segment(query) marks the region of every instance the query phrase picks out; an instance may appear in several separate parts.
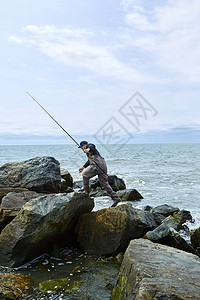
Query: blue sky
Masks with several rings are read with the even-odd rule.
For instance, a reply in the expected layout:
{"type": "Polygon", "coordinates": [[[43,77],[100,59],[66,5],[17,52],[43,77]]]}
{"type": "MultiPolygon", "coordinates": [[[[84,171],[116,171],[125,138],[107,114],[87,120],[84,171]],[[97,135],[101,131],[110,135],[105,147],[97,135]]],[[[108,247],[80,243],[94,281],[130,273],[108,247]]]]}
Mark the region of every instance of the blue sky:
{"type": "Polygon", "coordinates": [[[198,130],[200,126],[199,112],[200,108],[200,55],[200,2],[196,0],[163,0],[157,1],[123,0],[119,1],[109,0],[84,0],[80,1],[74,0],[28,0],[8,0],[1,3],[1,18],[0,25],[1,51],[0,62],[1,66],[0,77],[1,86],[0,125],[0,135],[4,142],[12,136],[61,136],[62,132],[27,95],[28,90],[71,134],[83,136],[96,133],[113,116],[129,132],[135,132],[132,124],[120,114],[119,110],[138,90],[157,112],[155,116],[150,112],[147,118],[140,119],[140,132],[144,133],[161,131],[166,132],[176,128],[188,128],[198,130]]]}

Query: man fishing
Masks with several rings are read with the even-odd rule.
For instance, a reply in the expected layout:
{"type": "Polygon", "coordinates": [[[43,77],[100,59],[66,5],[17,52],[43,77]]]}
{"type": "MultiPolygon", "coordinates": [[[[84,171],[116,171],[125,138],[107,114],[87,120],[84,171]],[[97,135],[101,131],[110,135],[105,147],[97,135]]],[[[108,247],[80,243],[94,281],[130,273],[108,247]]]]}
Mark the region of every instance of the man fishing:
{"type": "Polygon", "coordinates": [[[79,173],[82,173],[83,170],[86,169],[82,174],[83,178],[83,182],[84,192],[89,195],[89,179],[97,175],[98,175],[99,180],[101,187],[109,193],[111,197],[114,202],[112,206],[113,207],[115,207],[120,201],[120,199],[110,186],[108,182],[107,168],[106,163],[104,159],[97,150],[95,145],[87,142],[88,141],[81,141],[79,146],[86,154],[88,158],[88,161],[80,168],[79,169],[79,173]]]}

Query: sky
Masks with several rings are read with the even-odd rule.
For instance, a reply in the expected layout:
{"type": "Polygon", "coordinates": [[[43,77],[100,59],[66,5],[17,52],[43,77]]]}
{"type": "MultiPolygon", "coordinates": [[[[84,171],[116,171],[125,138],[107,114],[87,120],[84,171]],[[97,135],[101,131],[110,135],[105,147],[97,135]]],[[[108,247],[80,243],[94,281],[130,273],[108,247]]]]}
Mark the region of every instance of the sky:
{"type": "Polygon", "coordinates": [[[1,86],[0,107],[0,143],[11,143],[17,140],[40,140],[40,144],[46,136],[55,142],[65,135],[62,131],[28,95],[27,91],[71,134],[80,138],[91,135],[100,141],[109,142],[119,141],[119,135],[133,136],[154,134],[154,141],[157,134],[173,132],[178,136],[180,132],[184,142],[184,130],[194,135],[192,141],[198,142],[200,126],[199,112],[200,108],[200,0],[118,0],[72,0],[8,0],[1,3],[0,22],[0,82],[1,86]]]}

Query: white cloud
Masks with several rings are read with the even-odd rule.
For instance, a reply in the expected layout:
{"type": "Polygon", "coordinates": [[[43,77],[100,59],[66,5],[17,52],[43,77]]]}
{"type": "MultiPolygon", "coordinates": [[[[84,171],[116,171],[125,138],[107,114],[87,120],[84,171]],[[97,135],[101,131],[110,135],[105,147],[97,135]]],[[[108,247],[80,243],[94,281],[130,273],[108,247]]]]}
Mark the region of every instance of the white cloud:
{"type": "Polygon", "coordinates": [[[85,29],[59,28],[52,26],[44,26],[28,25],[21,30],[27,37],[12,36],[9,40],[19,43],[23,43],[27,45],[36,47],[51,58],[63,63],[71,66],[84,68],[100,75],[130,82],[141,82],[145,80],[145,76],[141,74],[135,69],[127,64],[120,62],[107,47],[96,45],[96,43],[90,41],[90,37],[94,34],[90,31],[85,29]]]}
{"type": "Polygon", "coordinates": [[[200,66],[199,62],[200,44],[199,31],[200,33],[200,2],[197,0],[179,0],[175,1],[166,1],[165,6],[156,6],[152,11],[142,10],[137,10],[126,12],[125,21],[129,26],[129,35],[127,42],[134,47],[139,47],[141,51],[149,53],[154,56],[155,61],[155,65],[159,66],[163,69],[170,70],[177,73],[180,80],[186,80],[193,83],[200,83],[200,66]]]}

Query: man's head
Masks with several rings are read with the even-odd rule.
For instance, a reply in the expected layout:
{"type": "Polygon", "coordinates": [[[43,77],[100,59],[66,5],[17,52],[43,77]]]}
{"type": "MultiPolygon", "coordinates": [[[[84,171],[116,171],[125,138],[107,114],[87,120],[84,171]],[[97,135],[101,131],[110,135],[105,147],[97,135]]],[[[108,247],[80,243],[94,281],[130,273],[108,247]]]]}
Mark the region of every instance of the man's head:
{"type": "Polygon", "coordinates": [[[80,144],[79,148],[86,149],[86,148],[88,144],[88,142],[86,141],[81,141],[80,144]]]}

